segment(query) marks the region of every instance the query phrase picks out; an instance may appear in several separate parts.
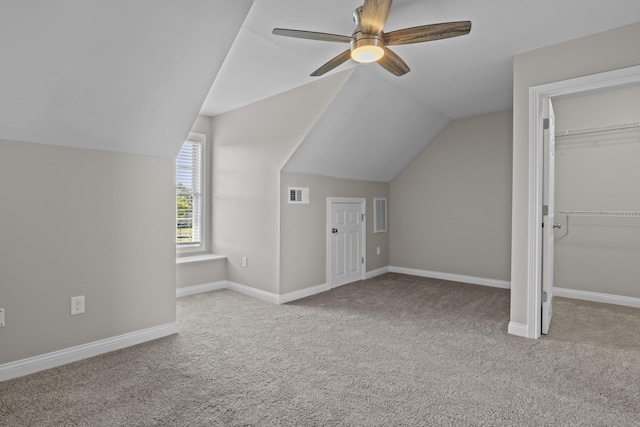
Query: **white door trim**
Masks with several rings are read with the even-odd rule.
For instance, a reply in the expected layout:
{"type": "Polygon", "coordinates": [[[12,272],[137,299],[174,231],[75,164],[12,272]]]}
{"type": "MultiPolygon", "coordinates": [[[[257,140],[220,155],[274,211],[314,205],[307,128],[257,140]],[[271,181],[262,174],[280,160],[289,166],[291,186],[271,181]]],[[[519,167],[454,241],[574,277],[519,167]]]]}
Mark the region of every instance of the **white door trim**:
{"type": "Polygon", "coordinates": [[[640,66],[625,68],[561,81],[530,87],[529,92],[529,174],[528,237],[527,274],[527,337],[537,339],[541,334],[541,276],[540,271],[542,250],[542,230],[540,226],[542,222],[543,154],[542,130],[543,126],[543,105],[551,98],[559,96],[575,94],[601,89],[605,89],[640,83],[640,66]]]}
{"type": "Polygon", "coordinates": [[[367,259],[366,254],[366,199],[364,198],[327,197],[326,225],[326,282],[330,289],[334,286],[332,282],[331,271],[331,240],[332,236],[331,229],[331,209],[332,203],[336,203],[340,202],[347,203],[360,203],[363,216],[363,220],[361,222],[361,234],[362,256],[364,257],[364,261],[362,265],[361,280],[366,280],[366,263],[367,259]]]}

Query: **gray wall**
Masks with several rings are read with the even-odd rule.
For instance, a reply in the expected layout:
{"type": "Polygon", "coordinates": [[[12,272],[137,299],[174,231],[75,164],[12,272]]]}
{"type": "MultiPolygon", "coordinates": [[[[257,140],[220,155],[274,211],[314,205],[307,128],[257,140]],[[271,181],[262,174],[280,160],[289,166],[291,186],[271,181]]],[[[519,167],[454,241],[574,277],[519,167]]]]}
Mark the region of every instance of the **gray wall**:
{"type": "Polygon", "coordinates": [[[424,149],[390,184],[391,208],[390,262],[393,266],[472,276],[482,278],[509,281],[510,275],[512,116],[511,110],[455,120],[424,149]]]}
{"type": "Polygon", "coordinates": [[[386,198],[388,203],[388,219],[392,216],[393,207],[389,203],[389,184],[384,182],[363,181],[284,171],[281,174],[281,184],[280,227],[281,231],[280,246],[280,293],[286,293],[321,284],[327,283],[326,270],[326,225],[327,197],[343,197],[366,198],[367,223],[366,228],[366,247],[367,271],[371,271],[388,265],[390,226],[385,233],[373,233],[373,197],[386,198]],[[308,187],[310,191],[310,204],[288,204],[288,189],[290,187],[308,187]],[[377,255],[377,247],[381,248],[381,254],[377,255]]]}
{"type": "Polygon", "coordinates": [[[227,257],[227,280],[268,292],[279,293],[280,201],[280,170],[342,86],[349,74],[341,73],[221,115],[212,119],[213,169],[213,252],[227,257]],[[248,268],[242,268],[242,257],[248,257],[248,268]]]}
{"type": "MultiPolygon", "coordinates": [[[[623,211],[640,212],[640,129],[632,131],[574,136],[556,139],[556,210],[623,211]]],[[[564,288],[640,298],[640,222],[640,218],[632,219],[584,217],[571,217],[568,234],[566,216],[558,216],[556,220],[565,227],[556,231],[554,273],[554,286],[564,288]]],[[[640,86],[632,87],[554,101],[556,116],[556,130],[568,130],[635,122],[640,122],[640,86]]]]}
{"type": "Polygon", "coordinates": [[[197,262],[185,264],[178,264],[176,267],[176,288],[180,288],[223,281],[226,281],[226,259],[222,259],[210,260],[201,262],[197,262]]]}
{"type": "Polygon", "coordinates": [[[5,308],[6,326],[0,329],[0,364],[6,363],[151,327],[175,322],[175,237],[173,232],[175,219],[174,163],[172,159],[0,140],[0,199],[2,203],[0,219],[0,307],[5,308]],[[70,297],[85,295],[86,313],[71,317],[70,312],[70,297]]]}
{"type": "Polygon", "coordinates": [[[529,87],[631,66],[640,65],[640,52],[635,41],[640,40],[640,23],[638,23],[519,55],[514,57],[513,171],[512,240],[511,273],[511,322],[527,325],[527,294],[528,220],[529,118],[529,87]]]}

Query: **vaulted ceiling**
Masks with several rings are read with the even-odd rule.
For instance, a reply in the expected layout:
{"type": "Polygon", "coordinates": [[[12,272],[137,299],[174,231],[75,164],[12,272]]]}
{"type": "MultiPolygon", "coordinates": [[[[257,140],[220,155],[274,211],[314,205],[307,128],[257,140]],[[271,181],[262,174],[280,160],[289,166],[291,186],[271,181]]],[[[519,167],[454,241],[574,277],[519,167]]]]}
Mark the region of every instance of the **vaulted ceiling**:
{"type": "Polygon", "coordinates": [[[396,89],[392,83],[378,75],[386,71],[368,67],[357,67],[286,164],[284,170],[363,180],[389,182],[451,121],[444,114],[410,97],[405,96],[396,89]]]}
{"type": "Polygon", "coordinates": [[[0,139],[23,141],[175,158],[190,129],[240,27],[252,3],[248,0],[134,0],[3,0],[0,5],[0,139]]]}
{"type": "MultiPolygon", "coordinates": [[[[169,157],[174,157],[198,113],[214,116],[310,83],[310,72],[345,49],[345,45],[273,36],[274,26],[350,35],[353,30],[352,13],[364,0],[108,0],[2,0],[0,8],[0,139],[15,140],[169,157]]],[[[389,180],[452,119],[511,108],[513,55],[640,21],[640,3],[636,0],[541,0],[534,2],[499,0],[395,0],[384,31],[454,20],[472,20],[472,31],[466,36],[393,48],[412,69],[405,77],[394,77],[375,64],[357,65],[350,60],[328,75],[357,67],[285,167],[289,169],[364,179],[389,180]],[[338,151],[344,155],[338,162],[332,155],[338,151]]]]}
{"type": "MultiPolygon", "coordinates": [[[[385,32],[426,24],[465,20],[473,21],[470,35],[424,43],[391,47],[412,69],[407,75],[396,77],[375,64],[356,64],[352,59],[326,75],[338,73],[350,68],[357,68],[283,169],[341,177],[381,181],[389,181],[453,119],[510,109],[512,105],[512,59],[514,55],[640,21],[640,3],[636,0],[550,0],[528,1],[491,0],[394,0],[385,28],[385,32]]],[[[270,32],[277,27],[350,35],[354,28],[352,13],[365,0],[256,0],[238,34],[202,108],[202,114],[214,116],[314,81],[308,74],[349,47],[344,44],[275,36],[270,32]]],[[[291,125],[283,116],[283,125],[291,125]]]]}
{"type": "MultiPolygon", "coordinates": [[[[431,42],[392,47],[412,69],[401,78],[382,71],[378,76],[400,92],[423,103],[453,119],[509,109],[512,101],[512,59],[514,55],[640,21],[640,2],[636,0],[543,0],[533,1],[515,0],[394,0],[385,28],[385,32],[419,25],[462,20],[473,21],[470,35],[431,42]]],[[[272,29],[278,27],[351,35],[354,28],[352,13],[365,0],[256,0],[238,34],[202,108],[204,115],[216,115],[313,81],[309,74],[325,62],[349,48],[343,44],[290,38],[272,35],[272,29]]],[[[339,72],[357,64],[350,60],[332,72],[339,72]]],[[[375,64],[361,64],[359,68],[381,68],[375,64]]],[[[382,104],[380,109],[386,112],[390,109],[382,104]]]]}

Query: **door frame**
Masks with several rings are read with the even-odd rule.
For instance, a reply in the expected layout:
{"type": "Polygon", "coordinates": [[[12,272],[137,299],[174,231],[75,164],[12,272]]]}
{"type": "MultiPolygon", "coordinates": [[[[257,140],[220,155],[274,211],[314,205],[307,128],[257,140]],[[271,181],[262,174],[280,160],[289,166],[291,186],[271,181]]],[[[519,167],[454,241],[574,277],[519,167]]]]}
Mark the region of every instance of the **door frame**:
{"type": "Polygon", "coordinates": [[[528,223],[527,286],[527,338],[539,339],[541,335],[541,309],[542,299],[541,292],[542,278],[541,273],[542,251],[542,191],[544,183],[543,164],[543,105],[551,98],[568,95],[573,95],[603,89],[610,89],[640,83],[640,65],[536,86],[529,87],[529,142],[528,223]]]}
{"type": "Polygon", "coordinates": [[[331,273],[331,249],[332,251],[331,239],[332,235],[331,230],[331,211],[332,203],[360,203],[361,205],[362,218],[361,225],[361,241],[362,255],[365,261],[362,263],[361,276],[361,280],[365,280],[366,276],[366,264],[367,260],[366,249],[366,198],[329,197],[327,197],[326,212],[326,220],[325,224],[326,230],[326,282],[329,289],[333,288],[331,273]]]}

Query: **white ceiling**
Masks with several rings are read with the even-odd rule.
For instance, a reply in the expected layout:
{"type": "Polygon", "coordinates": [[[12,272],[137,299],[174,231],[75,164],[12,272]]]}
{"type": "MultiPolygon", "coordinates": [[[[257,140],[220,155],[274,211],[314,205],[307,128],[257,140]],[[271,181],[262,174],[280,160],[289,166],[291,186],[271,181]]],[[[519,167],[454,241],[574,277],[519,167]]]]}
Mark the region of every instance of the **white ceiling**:
{"type": "MultiPolygon", "coordinates": [[[[640,0],[589,1],[585,0],[482,0],[394,0],[385,32],[425,24],[465,20],[472,21],[471,33],[466,36],[424,43],[391,47],[412,69],[403,77],[396,77],[374,64],[357,64],[350,60],[326,75],[357,67],[334,99],[283,168],[288,170],[372,181],[390,181],[453,119],[510,109],[512,105],[512,63],[514,55],[640,21],[640,0]]],[[[214,116],[303,85],[315,80],[308,75],[325,62],[347,49],[349,45],[276,36],[270,33],[276,27],[350,35],[353,31],[352,13],[364,0],[255,0],[253,5],[209,93],[201,111],[205,115],[214,116]]]]}
{"type": "MultiPolygon", "coordinates": [[[[425,24],[462,20],[472,20],[472,30],[468,36],[419,44],[392,47],[411,68],[411,72],[401,78],[389,74],[382,77],[400,91],[453,119],[512,108],[512,57],[517,54],[640,21],[640,0],[482,0],[395,0],[384,31],[388,31],[425,24]]],[[[362,4],[364,0],[255,0],[253,5],[214,83],[201,111],[205,115],[214,116],[312,81],[310,73],[348,47],[342,44],[281,37],[270,34],[274,27],[290,28],[349,35],[353,32],[352,11],[362,4]]],[[[332,72],[337,72],[356,65],[352,60],[332,72]]],[[[375,64],[362,64],[357,67],[380,67],[375,64]]]]}
{"type": "MultiPolygon", "coordinates": [[[[0,4],[0,139],[24,141],[168,157],[174,157],[199,112],[213,116],[315,81],[308,74],[347,48],[340,44],[272,36],[274,26],[350,35],[353,29],[352,12],[364,0],[28,0],[3,0],[0,4]]],[[[473,26],[469,36],[393,48],[413,70],[407,76],[395,77],[375,64],[360,65],[347,79],[340,92],[302,142],[286,167],[295,170],[362,179],[388,181],[452,119],[512,108],[512,58],[516,54],[640,21],[640,0],[535,0],[395,0],[385,30],[456,20],[472,20],[473,26]],[[345,157],[336,162],[329,155],[339,148],[345,157]]],[[[328,74],[340,72],[356,65],[350,61],[328,74]]]]}
{"type": "Polygon", "coordinates": [[[446,127],[450,120],[443,114],[410,97],[403,96],[391,83],[380,76],[387,72],[380,68],[357,67],[339,92],[285,166],[284,170],[363,180],[389,182],[436,136],[446,127]]]}
{"type": "Polygon", "coordinates": [[[211,85],[251,5],[251,0],[107,0],[1,0],[0,5],[0,139],[23,141],[168,157],[175,157],[188,133],[211,85]]]}

